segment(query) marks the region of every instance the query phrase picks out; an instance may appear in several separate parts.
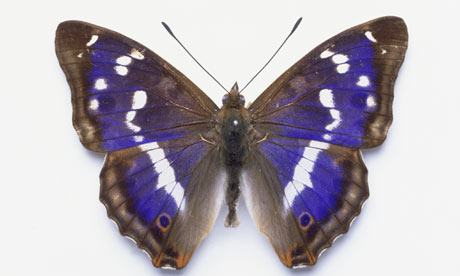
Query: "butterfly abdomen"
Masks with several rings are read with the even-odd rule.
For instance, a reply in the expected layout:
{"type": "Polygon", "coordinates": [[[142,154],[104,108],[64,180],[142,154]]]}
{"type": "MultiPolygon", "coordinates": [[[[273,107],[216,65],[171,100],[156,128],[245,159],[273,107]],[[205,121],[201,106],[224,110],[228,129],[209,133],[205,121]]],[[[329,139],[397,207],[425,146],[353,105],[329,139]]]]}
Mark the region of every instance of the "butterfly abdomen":
{"type": "Polygon", "coordinates": [[[226,168],[228,176],[228,180],[226,192],[226,201],[229,211],[225,224],[226,226],[235,227],[239,224],[236,212],[237,205],[240,192],[240,180],[241,170],[247,154],[247,149],[246,134],[247,128],[246,123],[240,113],[240,110],[235,109],[224,110],[224,116],[221,127],[221,132],[223,144],[221,152],[221,156],[226,168]]]}

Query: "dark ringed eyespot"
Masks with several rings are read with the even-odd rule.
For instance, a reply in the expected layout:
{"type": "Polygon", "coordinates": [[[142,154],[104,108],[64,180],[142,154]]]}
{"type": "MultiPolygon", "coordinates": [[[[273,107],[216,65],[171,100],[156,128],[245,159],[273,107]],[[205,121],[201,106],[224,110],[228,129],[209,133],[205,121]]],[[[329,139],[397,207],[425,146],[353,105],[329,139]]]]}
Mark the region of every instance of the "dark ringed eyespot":
{"type": "Polygon", "coordinates": [[[311,224],[312,224],[313,220],[312,216],[308,213],[307,212],[303,212],[298,218],[299,226],[304,230],[308,229],[311,224]]]}
{"type": "Polygon", "coordinates": [[[159,226],[162,231],[166,231],[169,227],[171,223],[171,220],[168,214],[164,213],[163,213],[158,217],[157,222],[158,228],[159,226]]]}

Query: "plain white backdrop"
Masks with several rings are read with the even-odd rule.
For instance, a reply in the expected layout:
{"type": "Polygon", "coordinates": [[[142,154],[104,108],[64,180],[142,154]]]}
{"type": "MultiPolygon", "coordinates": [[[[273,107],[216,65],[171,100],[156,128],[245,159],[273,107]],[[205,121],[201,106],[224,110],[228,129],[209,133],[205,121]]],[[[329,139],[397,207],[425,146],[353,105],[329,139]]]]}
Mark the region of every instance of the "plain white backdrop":
{"type": "Polygon", "coordinates": [[[459,143],[460,91],[458,86],[459,74],[459,1],[286,1],[96,1],[76,0],[72,1],[7,1],[2,4],[0,54],[1,97],[0,120],[1,131],[0,248],[0,275],[305,275],[452,275],[458,273],[458,262],[460,218],[459,143]],[[268,59],[299,17],[303,17],[303,22],[279,55],[244,93],[248,101],[252,101],[287,68],[324,40],[350,27],[384,15],[396,15],[405,19],[409,32],[409,48],[395,87],[394,121],[384,146],[363,152],[369,172],[370,198],[348,234],[337,241],[312,268],[291,270],[283,266],[268,242],[257,230],[242,201],[239,210],[241,225],[235,229],[224,228],[223,221],[226,213],[223,209],[212,231],[195,253],[187,267],[180,271],[167,271],[154,268],[147,256],[130,241],[120,235],[99,200],[99,174],[103,161],[103,155],[90,152],[81,145],[71,123],[70,91],[56,58],[54,50],[54,31],[61,21],[73,19],[83,20],[115,30],[142,43],[167,60],[186,75],[220,105],[223,92],[185,53],[161,26],[160,21],[166,21],[198,60],[228,88],[237,80],[242,87],[268,59]]]}

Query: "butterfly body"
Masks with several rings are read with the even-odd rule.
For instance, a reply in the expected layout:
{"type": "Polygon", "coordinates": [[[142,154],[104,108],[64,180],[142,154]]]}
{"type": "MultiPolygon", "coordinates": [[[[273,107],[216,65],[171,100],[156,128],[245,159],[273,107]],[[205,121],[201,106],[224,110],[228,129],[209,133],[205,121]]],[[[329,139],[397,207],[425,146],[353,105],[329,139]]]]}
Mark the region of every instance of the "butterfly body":
{"type": "Polygon", "coordinates": [[[249,150],[249,141],[250,137],[249,133],[251,128],[250,123],[250,116],[248,111],[244,106],[244,97],[239,94],[237,83],[235,84],[229,93],[224,96],[223,102],[223,106],[217,116],[217,120],[216,131],[219,136],[221,148],[220,147],[222,161],[226,168],[228,177],[228,181],[226,189],[226,202],[229,209],[229,213],[226,220],[225,225],[235,227],[239,224],[236,212],[237,205],[240,194],[240,182],[241,172],[249,150]]]}
{"type": "Polygon", "coordinates": [[[221,109],[195,85],[174,67],[144,46],[118,33],[85,22],[69,21],[60,24],[56,33],[56,54],[72,90],[73,123],[83,145],[89,149],[107,154],[100,176],[100,199],[107,209],[108,214],[117,224],[122,234],[135,240],[138,246],[148,253],[156,267],[183,268],[213,225],[221,206],[225,202],[229,210],[225,225],[238,226],[236,210],[239,197],[243,195],[251,216],[260,230],[269,240],[282,262],[289,268],[315,264],[320,253],[331,245],[336,238],[346,232],[368,197],[367,170],[361,157],[360,149],[378,146],[383,142],[392,121],[393,87],[407,47],[407,30],[403,20],[396,17],[382,17],[354,27],[327,40],[301,59],[275,81],[247,109],[236,84],[224,98],[221,109]]]}

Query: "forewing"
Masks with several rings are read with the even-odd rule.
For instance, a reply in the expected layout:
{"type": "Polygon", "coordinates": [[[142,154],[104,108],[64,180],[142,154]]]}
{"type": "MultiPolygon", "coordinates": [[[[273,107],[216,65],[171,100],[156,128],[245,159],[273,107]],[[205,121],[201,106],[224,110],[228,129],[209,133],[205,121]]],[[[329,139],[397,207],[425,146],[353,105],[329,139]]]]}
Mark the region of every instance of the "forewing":
{"type": "Polygon", "coordinates": [[[183,268],[201,241],[211,229],[221,204],[225,177],[225,172],[218,159],[217,148],[209,141],[204,140],[201,136],[212,133],[212,121],[218,109],[216,105],[186,77],[146,47],[115,32],[83,22],[69,21],[60,24],[56,33],[56,52],[61,66],[65,73],[72,91],[73,123],[84,146],[91,150],[108,153],[100,176],[101,180],[100,198],[106,207],[109,215],[118,225],[121,233],[134,239],[139,247],[143,249],[151,256],[153,264],[158,267],[183,268]]]}
{"type": "Polygon", "coordinates": [[[67,21],[60,24],[56,32],[56,53],[72,91],[73,123],[83,145],[92,151],[107,152],[134,146],[141,144],[183,137],[209,129],[209,123],[218,108],[206,95],[181,73],[157,55],[142,45],[118,33],[87,23],[76,21],[67,21]]]}
{"type": "Polygon", "coordinates": [[[393,87],[407,48],[408,36],[406,26],[402,19],[395,17],[382,17],[355,27],[343,32],[323,43],[300,60],[275,81],[249,108],[255,125],[262,133],[272,133],[287,137],[314,140],[355,148],[370,148],[381,144],[384,140],[392,120],[393,87]]]}
{"type": "Polygon", "coordinates": [[[108,210],[108,214],[117,224],[121,233],[134,239],[139,247],[147,252],[152,259],[152,263],[157,267],[181,268],[186,265],[194,251],[213,226],[215,220],[223,198],[225,182],[225,171],[222,167],[217,149],[202,140],[188,137],[174,140],[150,143],[109,153],[106,159],[101,175],[101,189],[100,198],[108,210]]]}
{"type": "Polygon", "coordinates": [[[321,142],[287,138],[279,136],[272,136],[267,138],[251,151],[246,167],[243,172],[243,191],[248,207],[253,218],[260,230],[269,240],[283,263],[289,267],[296,267],[315,264],[319,255],[325,248],[330,247],[336,237],[348,231],[351,222],[360,212],[362,204],[368,198],[367,171],[361,159],[360,150],[321,142]]]}

